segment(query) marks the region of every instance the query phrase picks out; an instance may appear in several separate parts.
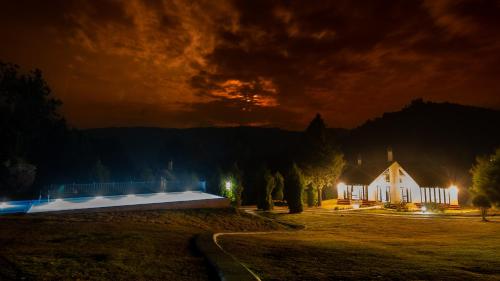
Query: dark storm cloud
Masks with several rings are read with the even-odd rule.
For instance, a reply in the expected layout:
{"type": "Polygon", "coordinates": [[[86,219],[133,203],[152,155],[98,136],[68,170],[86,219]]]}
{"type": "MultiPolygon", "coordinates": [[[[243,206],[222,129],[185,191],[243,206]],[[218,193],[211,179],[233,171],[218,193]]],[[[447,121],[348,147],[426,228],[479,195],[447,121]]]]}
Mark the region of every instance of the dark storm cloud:
{"type": "Polygon", "coordinates": [[[395,110],[417,97],[438,101],[446,101],[500,108],[500,88],[497,82],[500,72],[500,1],[186,1],[75,1],[26,1],[6,2],[2,11],[0,35],[7,43],[0,48],[0,58],[17,62],[28,67],[37,66],[43,69],[55,91],[63,100],[65,114],[72,123],[83,127],[141,125],[185,127],[204,125],[262,125],[301,129],[316,112],[322,112],[330,126],[354,126],[387,110],[395,110]]]}
{"type": "Polygon", "coordinates": [[[263,76],[277,84],[279,110],[285,108],[290,112],[299,113],[300,118],[294,121],[303,124],[316,111],[323,112],[332,125],[351,126],[386,110],[394,110],[418,96],[433,100],[444,100],[477,105],[499,105],[499,88],[494,79],[486,79],[477,73],[498,73],[499,21],[500,15],[498,2],[462,1],[373,1],[357,2],[353,1],[309,2],[242,1],[234,4],[239,16],[239,28],[230,34],[226,29],[220,32],[221,41],[207,58],[210,64],[217,66],[212,74],[215,80],[222,77],[247,81],[263,76]]]}

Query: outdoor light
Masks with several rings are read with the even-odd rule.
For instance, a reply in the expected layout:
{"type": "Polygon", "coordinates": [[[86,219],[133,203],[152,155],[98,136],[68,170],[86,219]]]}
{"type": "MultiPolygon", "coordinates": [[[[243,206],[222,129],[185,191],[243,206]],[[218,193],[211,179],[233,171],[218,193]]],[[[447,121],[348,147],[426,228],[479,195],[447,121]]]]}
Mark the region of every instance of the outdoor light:
{"type": "Polygon", "coordinates": [[[455,185],[451,185],[449,188],[449,200],[450,205],[458,205],[458,196],[459,190],[457,186],[455,185]]]}
{"type": "Polygon", "coordinates": [[[0,209],[4,209],[4,208],[8,207],[8,203],[3,202],[1,203],[0,204],[0,209]]]}
{"type": "Polygon", "coordinates": [[[337,188],[340,188],[344,186],[345,184],[343,182],[339,182],[337,185],[337,188]]]}
{"type": "Polygon", "coordinates": [[[353,209],[359,209],[360,205],[359,207],[359,204],[354,204],[352,205],[353,209]]]}
{"type": "Polygon", "coordinates": [[[426,206],[422,206],[421,209],[423,213],[425,213],[427,209],[426,206]]]}
{"type": "Polygon", "coordinates": [[[57,198],[56,200],[55,198],[55,202],[61,202],[63,200],[61,198],[57,198]]]}
{"type": "Polygon", "coordinates": [[[229,191],[231,188],[231,182],[230,181],[226,181],[225,184],[226,191],[227,189],[229,191]]]}

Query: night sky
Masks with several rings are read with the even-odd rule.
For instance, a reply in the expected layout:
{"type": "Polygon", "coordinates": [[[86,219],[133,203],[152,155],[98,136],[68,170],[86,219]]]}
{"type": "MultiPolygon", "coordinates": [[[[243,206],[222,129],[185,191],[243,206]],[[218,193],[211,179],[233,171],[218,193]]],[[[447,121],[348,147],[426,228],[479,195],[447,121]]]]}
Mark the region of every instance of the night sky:
{"type": "Polygon", "coordinates": [[[63,101],[62,112],[71,125],[80,128],[118,126],[188,127],[249,125],[258,126],[275,126],[288,129],[303,129],[316,112],[320,112],[330,127],[354,127],[387,111],[396,111],[417,97],[432,101],[444,101],[500,109],[500,1],[254,1],[67,1],[42,1],[0,0],[0,61],[18,63],[26,70],[36,67],[41,69],[57,97],[63,101]]]}

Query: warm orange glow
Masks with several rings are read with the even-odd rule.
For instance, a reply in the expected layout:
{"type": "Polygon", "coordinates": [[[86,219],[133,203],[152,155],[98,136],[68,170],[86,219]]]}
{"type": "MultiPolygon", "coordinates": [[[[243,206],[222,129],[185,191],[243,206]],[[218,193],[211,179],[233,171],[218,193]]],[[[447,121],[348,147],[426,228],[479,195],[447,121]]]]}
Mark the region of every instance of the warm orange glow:
{"type": "Polygon", "coordinates": [[[247,106],[274,107],[279,105],[276,96],[278,92],[277,88],[271,80],[260,77],[256,80],[248,81],[243,81],[235,79],[230,79],[217,84],[218,88],[210,92],[214,97],[233,100],[237,100],[245,104],[243,110],[247,110],[247,106]]]}
{"type": "Polygon", "coordinates": [[[1,61],[17,63],[25,69],[40,68],[56,96],[63,101],[61,112],[71,125],[79,128],[144,126],[181,128],[211,125],[247,125],[264,122],[286,129],[303,130],[314,113],[321,112],[329,125],[346,128],[355,127],[385,112],[397,110],[415,98],[497,108],[500,104],[497,76],[500,57],[500,30],[498,26],[499,10],[494,1],[467,1],[467,5],[450,1],[295,1],[288,5],[278,1],[262,1],[261,5],[246,3],[254,1],[31,1],[29,6],[23,1],[3,1],[0,11],[0,37],[5,43],[0,48],[1,61]],[[344,20],[334,21],[320,15],[331,15],[344,20]]]}

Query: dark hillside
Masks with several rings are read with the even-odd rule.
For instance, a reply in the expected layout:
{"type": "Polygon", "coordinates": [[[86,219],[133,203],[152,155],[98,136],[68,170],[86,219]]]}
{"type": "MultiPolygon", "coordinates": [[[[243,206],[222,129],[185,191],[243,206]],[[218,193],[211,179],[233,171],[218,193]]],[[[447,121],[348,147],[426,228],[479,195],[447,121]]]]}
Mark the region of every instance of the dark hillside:
{"type": "Polygon", "coordinates": [[[350,132],[349,136],[342,140],[343,144],[343,149],[347,159],[352,163],[360,154],[363,161],[374,161],[387,158],[386,151],[389,146],[394,150],[394,159],[405,162],[417,162],[440,166],[446,168],[452,180],[464,186],[468,185],[470,176],[468,172],[474,162],[476,156],[491,153],[494,148],[500,145],[500,111],[448,103],[435,103],[416,100],[398,112],[385,113],[382,117],[371,120],[350,132]]]}

